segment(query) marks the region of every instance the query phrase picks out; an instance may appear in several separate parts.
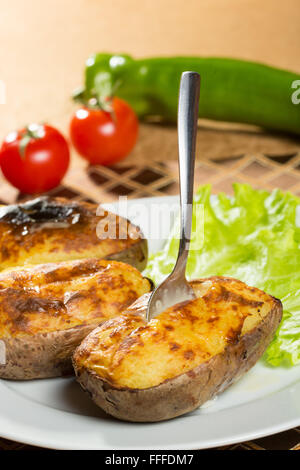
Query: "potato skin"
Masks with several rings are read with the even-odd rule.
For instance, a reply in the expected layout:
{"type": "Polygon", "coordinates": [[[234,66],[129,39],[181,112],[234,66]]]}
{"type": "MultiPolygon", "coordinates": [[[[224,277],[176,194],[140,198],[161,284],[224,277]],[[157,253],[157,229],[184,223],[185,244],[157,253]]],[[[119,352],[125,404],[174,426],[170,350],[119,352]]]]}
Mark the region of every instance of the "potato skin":
{"type": "MultiPolygon", "coordinates": [[[[167,380],[156,386],[144,389],[118,388],[102,378],[93,371],[77,365],[76,357],[82,346],[77,349],[73,357],[73,363],[77,379],[84,389],[89,393],[96,404],[109,414],[121,420],[136,422],[153,422],[167,420],[191,411],[197,408],[227,388],[249,370],[260,358],[271,340],[281,320],[282,314],[282,306],[280,300],[270,297],[275,302],[267,315],[252,329],[243,335],[237,342],[229,343],[222,353],[218,354],[191,370],[176,377],[167,380]]],[[[88,336],[92,337],[93,333],[88,336]]]]}
{"type": "Polygon", "coordinates": [[[104,259],[118,261],[128,264],[134,267],[140,271],[144,270],[146,266],[148,257],[148,244],[146,239],[139,239],[137,242],[128,248],[122,250],[122,251],[111,254],[105,257],[104,259]]]}
{"type": "Polygon", "coordinates": [[[98,323],[87,325],[82,325],[66,330],[57,331],[40,334],[29,337],[3,338],[0,340],[4,343],[6,352],[5,365],[0,365],[0,377],[5,379],[18,380],[26,380],[64,376],[74,373],[72,365],[71,357],[74,350],[80,343],[98,324],[98,323]]]}

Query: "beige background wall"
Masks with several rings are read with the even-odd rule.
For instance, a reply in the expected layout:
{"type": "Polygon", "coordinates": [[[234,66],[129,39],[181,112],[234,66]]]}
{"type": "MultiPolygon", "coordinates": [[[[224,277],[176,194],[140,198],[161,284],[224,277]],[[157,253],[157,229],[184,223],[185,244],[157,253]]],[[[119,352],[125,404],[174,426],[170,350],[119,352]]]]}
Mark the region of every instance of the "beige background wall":
{"type": "Polygon", "coordinates": [[[46,120],[65,127],[72,108],[68,98],[74,87],[80,84],[84,61],[92,51],[103,51],[128,52],[137,56],[179,54],[222,55],[264,61],[270,64],[300,71],[300,0],[80,0],[0,0],[0,78],[7,84],[7,105],[0,105],[0,137],[13,128],[29,121],[46,120]]]}

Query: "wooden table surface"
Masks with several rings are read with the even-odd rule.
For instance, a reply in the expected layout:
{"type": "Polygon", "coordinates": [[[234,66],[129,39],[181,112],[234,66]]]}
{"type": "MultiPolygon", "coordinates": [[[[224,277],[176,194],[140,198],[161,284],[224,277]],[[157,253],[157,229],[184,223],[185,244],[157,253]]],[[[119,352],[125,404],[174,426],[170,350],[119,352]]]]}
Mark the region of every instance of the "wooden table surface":
{"type": "MultiPolygon", "coordinates": [[[[58,127],[67,135],[69,119],[75,108],[70,99],[71,92],[81,82],[84,62],[90,53],[97,51],[127,52],[137,56],[158,55],[200,55],[229,56],[261,61],[300,72],[300,10],[298,0],[279,1],[275,0],[202,0],[143,0],[114,0],[110,2],[95,0],[26,0],[0,0],[1,13],[0,18],[0,80],[6,87],[6,103],[0,105],[0,139],[9,131],[30,122],[46,121],[58,127]]],[[[196,185],[210,182],[215,192],[221,190],[230,193],[232,181],[245,181],[257,187],[289,189],[300,196],[300,138],[266,133],[244,126],[210,123],[201,120],[198,136],[196,177],[196,185]]],[[[61,186],[52,191],[54,195],[105,202],[126,194],[129,198],[178,193],[177,162],[177,136],[175,127],[141,125],[138,144],[129,157],[121,164],[113,168],[89,167],[72,149],[72,165],[61,186]]],[[[292,449],[300,446],[300,428],[277,435],[228,447],[232,449],[292,449]]],[[[0,203],[10,203],[25,198],[0,177],[0,203]]],[[[0,449],[30,449],[22,444],[0,438],[0,449]]]]}

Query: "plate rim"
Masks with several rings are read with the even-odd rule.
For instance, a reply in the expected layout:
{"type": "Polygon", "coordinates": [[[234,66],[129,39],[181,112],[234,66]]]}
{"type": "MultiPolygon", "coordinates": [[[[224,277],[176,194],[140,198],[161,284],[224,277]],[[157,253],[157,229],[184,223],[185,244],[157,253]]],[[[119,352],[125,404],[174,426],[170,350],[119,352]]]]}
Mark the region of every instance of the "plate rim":
{"type": "MultiPolygon", "coordinates": [[[[270,435],[276,434],[300,425],[300,400],[298,400],[298,416],[292,418],[285,422],[275,424],[251,431],[240,432],[233,436],[224,436],[206,441],[194,439],[188,446],[184,443],[180,444],[144,446],[138,445],[128,445],[116,447],[115,445],[100,446],[96,445],[88,446],[84,440],[80,446],[72,444],[72,439],[66,439],[60,442],[59,440],[61,436],[58,434],[52,435],[46,439],[43,436],[35,437],[40,431],[40,429],[35,428],[30,438],[29,433],[23,434],[19,426],[19,432],[6,432],[1,430],[1,437],[22,443],[50,449],[65,450],[90,450],[94,449],[105,450],[194,450],[208,449],[230,445],[250,440],[257,439],[270,435]]],[[[295,387],[294,394],[300,398],[300,383],[299,381],[275,393],[250,402],[239,405],[235,407],[218,411],[211,416],[214,416],[218,414],[229,415],[235,410],[234,414],[242,417],[243,408],[254,407],[258,401],[263,410],[270,400],[276,401],[276,395],[281,395],[284,402],[289,396],[289,391],[295,387]]],[[[58,414],[62,419],[65,415],[76,416],[78,414],[51,408],[36,402],[30,402],[33,407],[33,411],[37,412],[41,409],[50,410],[51,413],[58,414]]],[[[17,408],[20,404],[22,406],[30,400],[13,390],[14,395],[18,395],[16,402],[17,408]]],[[[178,418],[176,419],[158,423],[154,423],[155,427],[163,424],[167,425],[178,422],[178,418]]],[[[129,424],[130,427],[135,426],[136,423],[126,423],[113,420],[113,422],[117,427],[120,422],[122,426],[129,424]]],[[[7,424],[1,413],[0,418],[0,429],[7,424]]],[[[185,415],[184,419],[191,418],[195,421],[199,420],[199,416],[185,415]]],[[[97,423],[99,418],[83,416],[84,419],[87,418],[93,422],[97,423]]],[[[148,424],[137,423],[138,427],[148,426],[148,424]]],[[[26,423],[25,428],[30,428],[30,423],[26,423]]],[[[202,416],[209,417],[210,413],[202,416]]],[[[0,385],[5,381],[1,380],[0,385]]]]}

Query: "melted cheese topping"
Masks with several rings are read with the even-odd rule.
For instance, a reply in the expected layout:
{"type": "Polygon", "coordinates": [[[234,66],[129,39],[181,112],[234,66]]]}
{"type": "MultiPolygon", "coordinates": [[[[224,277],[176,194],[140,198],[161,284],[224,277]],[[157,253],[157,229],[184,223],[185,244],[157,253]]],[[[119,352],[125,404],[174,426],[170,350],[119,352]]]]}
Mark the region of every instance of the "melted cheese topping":
{"type": "Polygon", "coordinates": [[[176,305],[163,312],[147,324],[143,315],[134,310],[134,306],[120,317],[107,322],[89,335],[75,353],[76,366],[88,368],[115,386],[142,389],[156,386],[169,379],[191,370],[212,357],[222,352],[227,345],[238,341],[241,336],[255,327],[278,301],[258,289],[249,287],[240,281],[218,277],[210,278],[209,285],[200,280],[190,283],[199,297],[192,301],[176,305]]]}
{"type": "Polygon", "coordinates": [[[84,260],[70,261],[57,264],[36,265],[28,268],[17,269],[1,273],[0,278],[0,337],[14,337],[37,334],[66,329],[86,324],[98,324],[103,321],[118,315],[139,297],[150,290],[150,282],[142,276],[138,270],[122,262],[91,259],[84,260]]]}

